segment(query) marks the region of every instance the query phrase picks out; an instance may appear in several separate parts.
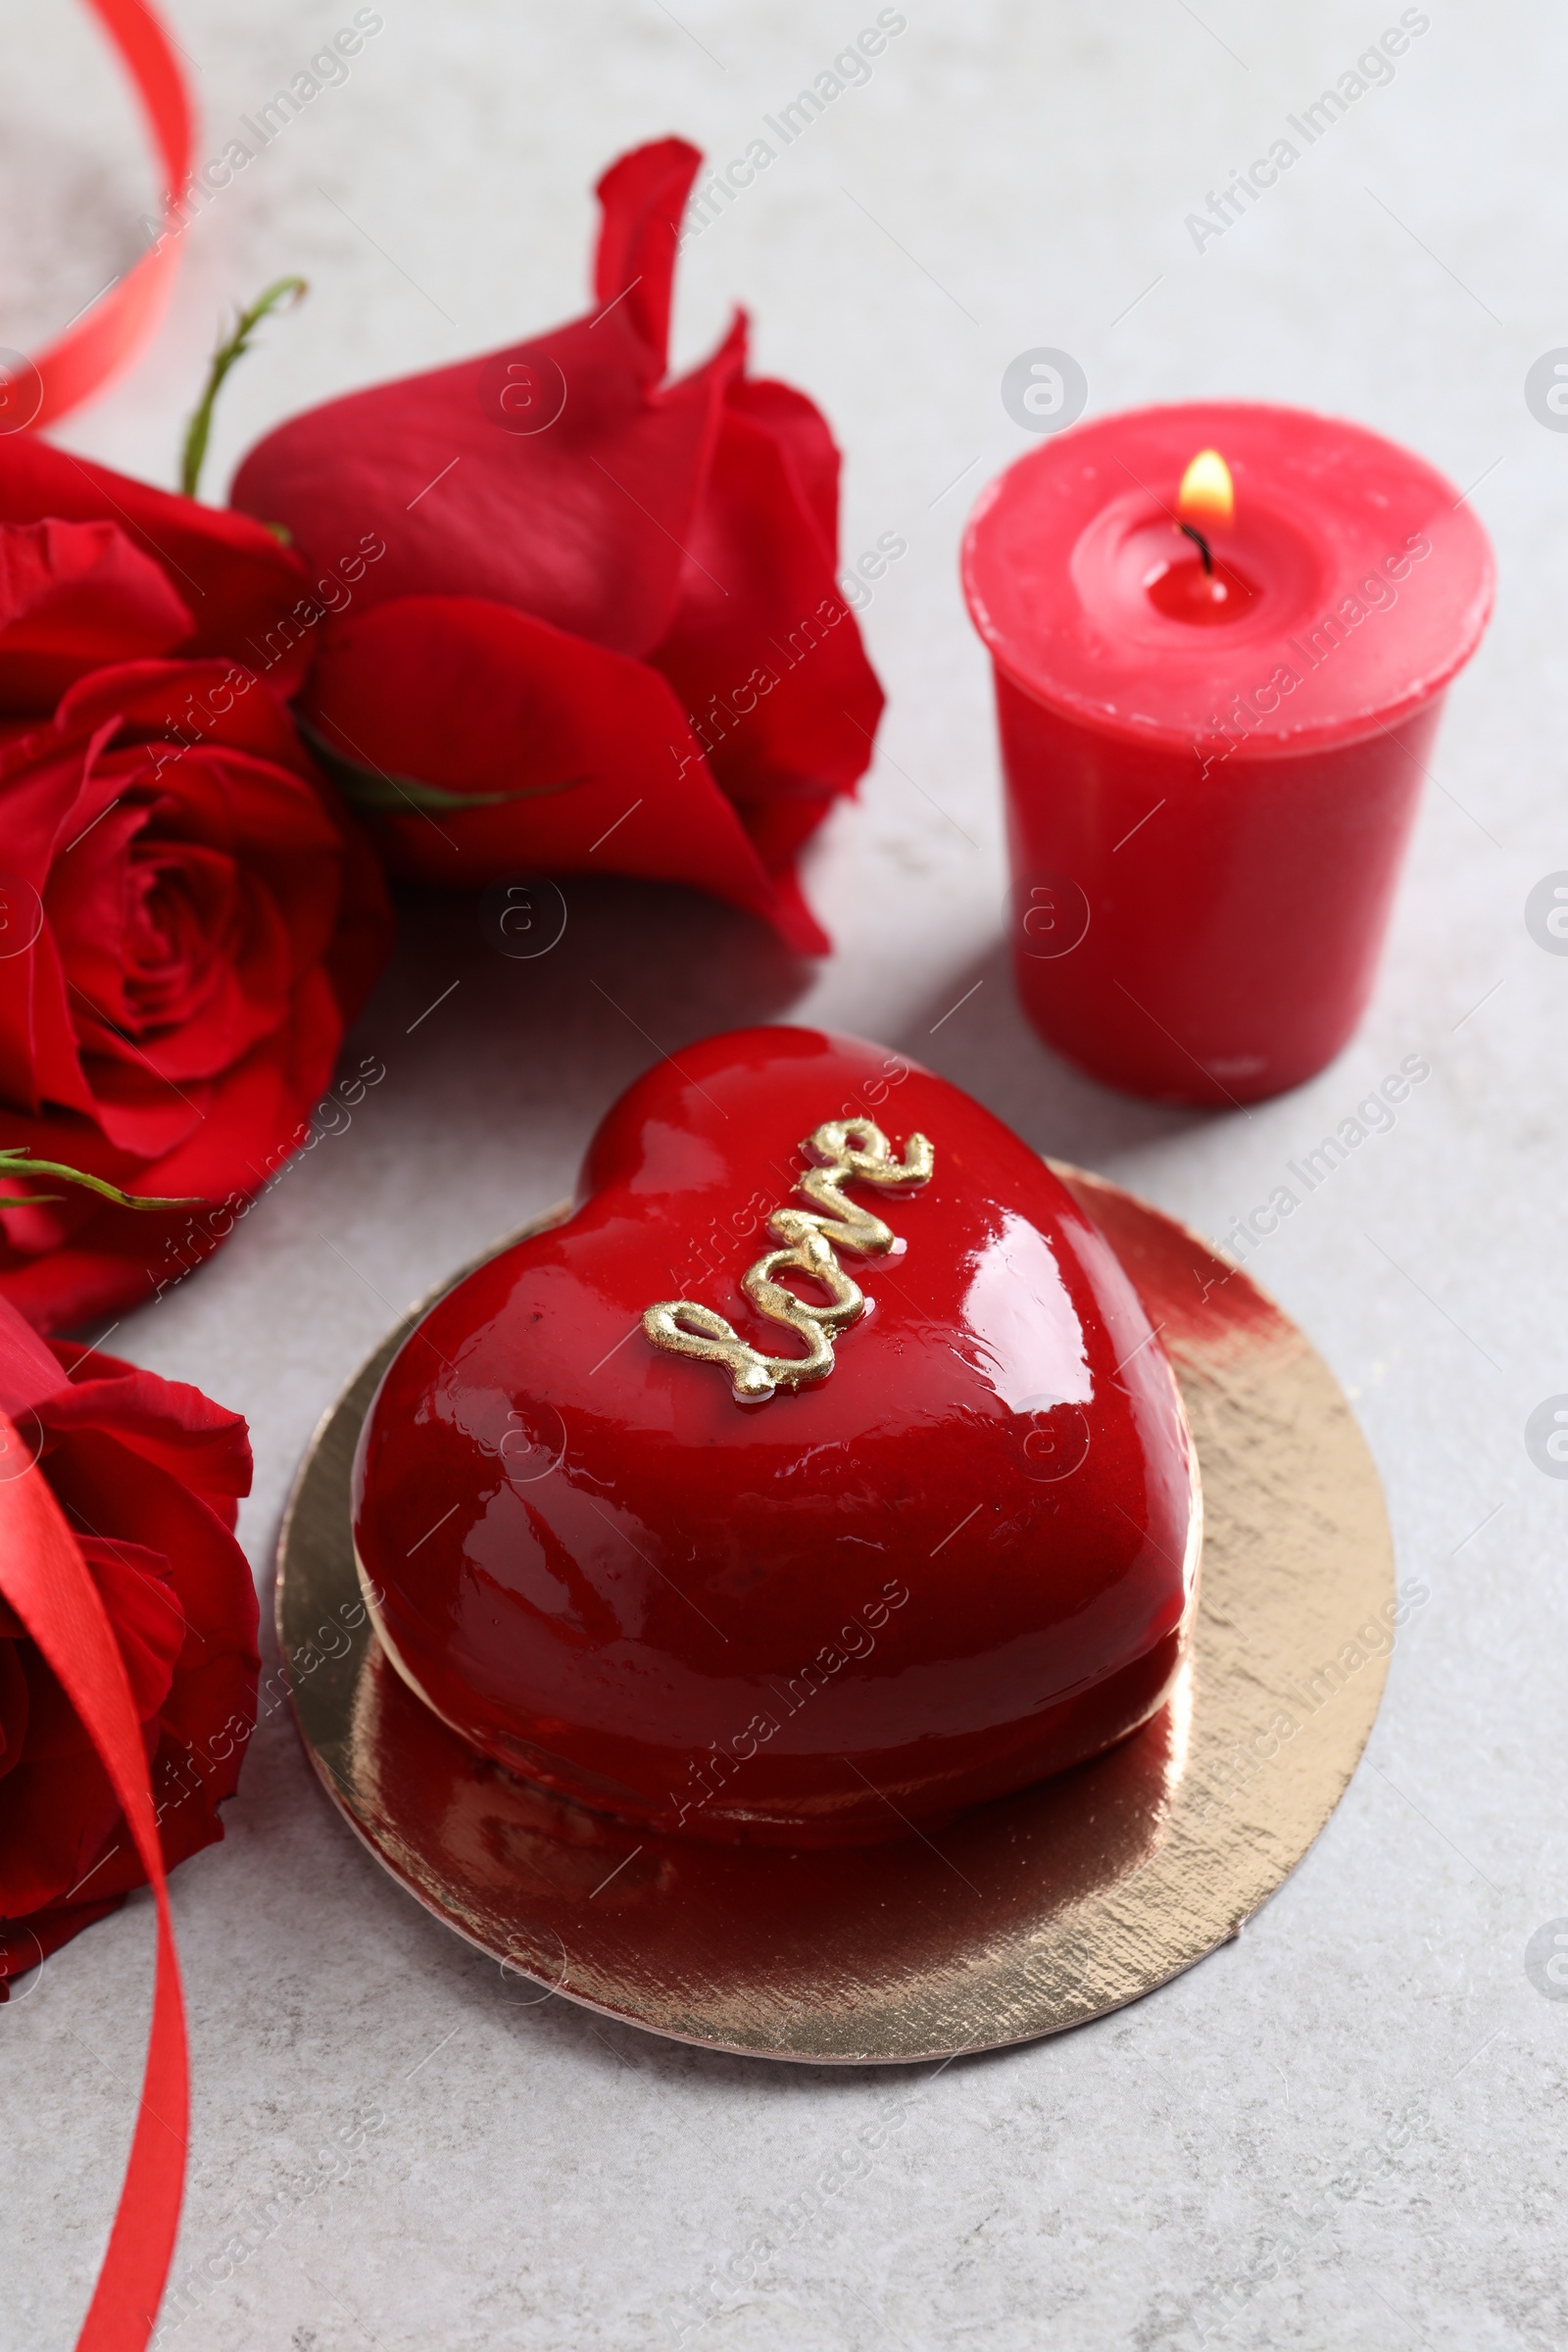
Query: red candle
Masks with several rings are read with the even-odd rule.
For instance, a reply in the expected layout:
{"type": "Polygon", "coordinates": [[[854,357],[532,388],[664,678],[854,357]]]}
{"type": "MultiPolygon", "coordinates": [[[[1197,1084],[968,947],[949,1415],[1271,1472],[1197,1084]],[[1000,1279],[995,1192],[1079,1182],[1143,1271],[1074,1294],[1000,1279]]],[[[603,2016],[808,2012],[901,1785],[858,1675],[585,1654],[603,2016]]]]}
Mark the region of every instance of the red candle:
{"type": "Polygon", "coordinates": [[[1308,1079],[1348,1042],[1367,1001],[1446,684],[1476,647],[1493,604],[1494,563],[1487,535],[1453,487],[1422,460],[1359,426],[1278,406],[1197,403],[1136,411],[1071,429],[1023,458],[984,491],[970,519],[961,561],[969,611],[993,657],[1008,810],[1015,969],[1025,1010],[1049,1044],[1106,1083],[1158,1099],[1213,1103],[1260,1099],[1308,1079]]]}

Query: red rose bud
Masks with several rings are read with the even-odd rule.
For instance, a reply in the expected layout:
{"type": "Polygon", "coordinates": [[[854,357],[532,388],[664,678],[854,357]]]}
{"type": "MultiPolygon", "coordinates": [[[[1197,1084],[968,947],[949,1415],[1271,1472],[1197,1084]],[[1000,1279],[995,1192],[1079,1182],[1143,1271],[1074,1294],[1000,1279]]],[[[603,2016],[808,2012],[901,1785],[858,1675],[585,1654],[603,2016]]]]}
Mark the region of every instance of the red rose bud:
{"type": "Polygon", "coordinates": [[[706,366],[666,385],[668,320],[681,213],[701,156],[670,138],[624,156],[598,184],[603,213],[592,313],[544,336],[459,365],[350,395],[289,421],[251,452],[234,480],[232,500],[322,560],[371,529],[387,551],[356,589],[353,609],[327,620],[301,711],[322,755],[372,822],[393,868],[427,881],[471,884],[511,871],[613,872],[697,885],[766,917],[797,950],[821,953],[827,944],[793,881],[797,849],[866,767],[883,698],[836,581],[839,455],[820,412],[787,385],[747,378],[744,315],[706,366]]]}
{"type": "MultiPolygon", "coordinates": [[[[70,1525],[117,1639],[147,1753],[163,1855],[169,1869],[223,1836],[216,1807],[233,1792],[256,1714],[258,1610],[250,1570],[233,1535],[238,1500],[251,1487],[251,1455],[245,1422],[195,1391],[106,1355],[47,1346],[3,1300],[0,1307],[0,1482],[41,1472],[70,1525]]],[[[0,1991],[146,1881],[104,1767],[60,1686],[13,1609],[0,1598],[0,1991]]]]}
{"type": "Polygon", "coordinates": [[[252,672],[231,662],[148,660],[94,670],[67,691],[52,721],[10,730],[0,749],[0,1151],[62,1163],[139,1195],[200,1199],[205,1209],[131,1210],[80,1190],[45,1202],[24,1169],[0,1167],[0,1293],[41,1329],[66,1329],[150,1298],[219,1246],[247,1204],[303,1140],[345,1033],[383,962],[390,935],[383,884],[368,845],[302,749],[286,714],[252,672]]]}

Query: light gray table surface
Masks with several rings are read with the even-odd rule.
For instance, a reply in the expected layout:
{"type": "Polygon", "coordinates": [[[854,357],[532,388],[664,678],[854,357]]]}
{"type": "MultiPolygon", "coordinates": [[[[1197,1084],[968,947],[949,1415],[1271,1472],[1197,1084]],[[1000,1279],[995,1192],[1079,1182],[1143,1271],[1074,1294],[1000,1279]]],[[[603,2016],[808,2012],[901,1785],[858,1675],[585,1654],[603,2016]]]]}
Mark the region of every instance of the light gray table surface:
{"type": "MultiPolygon", "coordinates": [[[[401,1307],[491,1238],[565,1192],[599,1113],[655,1054],[742,1019],[821,1020],[885,1039],[967,1085],[1037,1147],[1102,1170],[1215,1237],[1410,1052],[1433,1077],[1252,1260],[1346,1383],[1386,1483],[1403,1582],[1419,1589],[1366,1759],[1327,1834],[1239,1941],[1128,2012],[1009,2055],[901,2074],[770,2067],[670,2045],[552,1999],[534,2005],[394,1887],[327,1808],[280,1713],[257,1737],[221,1843],[178,1872],[174,1902],[193,2034],[194,2133],[169,2333],[181,2352],[544,2352],[674,2343],[700,2304],[706,2348],[1045,2346],[1559,2347],[1568,2336],[1562,2208],[1568,1997],[1525,1969],[1531,1936],[1568,1911],[1562,1486],[1526,1453],[1527,1416],[1568,1384],[1564,1043],[1568,965],[1526,932],[1526,894],[1567,861],[1568,442],[1526,409],[1526,368],[1568,337],[1568,154],[1560,137],[1568,24],[1543,6],[1431,3],[1429,29],[1244,220],[1198,251],[1185,218],[1398,19],[1396,5],[1130,0],[1121,8],[908,0],[906,30],[684,256],[676,356],[699,357],[738,297],[754,310],[758,361],[819,398],[846,451],[844,547],[907,538],[863,619],[890,700],[875,768],[808,852],[805,880],[837,953],[802,967],[742,916],[689,895],[573,884],[562,946],[536,964],[493,955],[467,903],[410,905],[395,961],[352,1042],[388,1070],[348,1130],[302,1160],[213,1264],[118,1332],[114,1346],[250,1416],[258,1472],[241,1532],[265,1587],[284,1494],[316,1418],[401,1307]],[[999,396],[1006,362],[1044,344],[1081,359],[1093,413],[1186,394],[1279,398],[1356,417],[1422,450],[1472,495],[1501,559],[1496,620],[1451,702],[1373,1007],[1354,1045],[1312,1086],[1243,1114],[1154,1109],[1101,1091],[1054,1060],[1020,1019],[1001,946],[1004,864],[988,670],[956,591],[956,548],[971,496],[1029,443],[999,396]],[[346,2131],[360,2151],[331,2182],[312,2169],[346,2131]]],[[[66,446],[164,481],[219,317],[284,270],[313,281],[224,392],[207,492],[272,420],[337,390],[499,344],[581,310],[598,171],[626,145],[676,128],[727,159],[877,14],[870,0],[578,0],[576,7],[382,0],[384,30],[193,227],[171,318],[132,373],[58,432],[66,446]]],[[[74,2341],[119,2188],[147,2028],[153,1915],[144,1896],[55,1957],[0,2014],[0,2342],[51,2352],[74,2341]]],[[[3,189],[13,262],[0,340],[38,341],[127,259],[151,189],[126,99],[67,0],[4,0],[3,189]]],[[[207,155],[353,15],[349,0],[172,0],[172,24],[191,58],[207,155]]]]}

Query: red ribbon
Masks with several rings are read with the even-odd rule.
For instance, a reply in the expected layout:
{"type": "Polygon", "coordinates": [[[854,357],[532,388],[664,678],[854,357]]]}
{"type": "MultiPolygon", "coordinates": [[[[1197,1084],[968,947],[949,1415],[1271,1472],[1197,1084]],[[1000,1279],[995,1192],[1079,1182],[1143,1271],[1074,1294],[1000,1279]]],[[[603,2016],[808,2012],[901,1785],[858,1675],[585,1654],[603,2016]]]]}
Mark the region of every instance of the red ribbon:
{"type": "MultiPolygon", "coordinates": [[[[123,367],[158,323],[168,300],[178,262],[178,236],[167,234],[30,363],[37,380],[8,381],[0,407],[13,407],[13,425],[45,426],[80,404],[123,367]]],[[[191,171],[194,126],[186,87],[168,35],[144,0],[88,0],[127,70],[143,105],[163,168],[168,200],[176,200],[191,171]]]]}
{"type": "MultiPolygon", "coordinates": [[[[147,1758],[121,1651],[89,1570],[52,1491],[35,1462],[18,1478],[0,1482],[0,1596],[15,1610],[63,1689],[102,1761],[154,1891],[158,1920],[156,1987],[141,2102],[120,2202],[97,2286],[77,2342],[77,2352],[144,2352],[169,2274],[179,2217],[187,2137],[188,2071],[183,2005],[147,1758]]],[[[4,1415],[0,1416],[15,1460],[26,1450],[4,1415]]]]}
{"type": "MultiPolygon", "coordinates": [[[[77,2343],[77,2352],[144,2352],[167,2282],[180,2213],[188,2130],[188,2059],[181,1989],[147,1758],[121,1650],[84,1558],[41,1471],[33,1464],[22,1476],[0,1483],[0,1595],[15,1611],[57,1679],[104,1765],[154,1893],[157,1909],[157,1975],[141,2100],[122,2188],[101,2272],[77,2343]]],[[[0,390],[0,410],[13,406],[13,424],[44,426],[79,405],[122,368],[159,322],[179,261],[177,237],[165,236],[30,363],[37,380],[8,379],[0,390]]],[[[170,41],[145,0],[89,0],[143,102],[164,172],[168,200],[177,199],[191,169],[193,134],[188,95],[170,41]]],[[[24,1449],[2,1413],[17,1458],[24,1449]]]]}

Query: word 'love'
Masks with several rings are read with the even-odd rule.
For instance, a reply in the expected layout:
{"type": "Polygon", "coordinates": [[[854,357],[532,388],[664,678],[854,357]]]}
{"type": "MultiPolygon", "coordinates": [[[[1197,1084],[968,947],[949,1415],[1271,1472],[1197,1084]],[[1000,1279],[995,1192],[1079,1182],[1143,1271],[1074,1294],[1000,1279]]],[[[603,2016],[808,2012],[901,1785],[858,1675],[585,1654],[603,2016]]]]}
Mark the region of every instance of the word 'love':
{"type": "Polygon", "coordinates": [[[907,1137],[902,1161],[894,1157],[888,1138],[869,1120],[824,1122],[801,1148],[817,1162],[794,1188],[816,1205],[814,1211],[781,1207],[768,1218],[768,1229],[783,1246],[760,1256],[744,1275],[741,1288],[761,1314],[798,1332],[808,1346],[804,1356],[766,1356],[738,1335],[723,1316],[697,1301],[661,1301],[646,1308],[641,1321],[648,1338],[663,1350],[726,1367],[740,1402],[766,1402],[779,1388],[796,1389],[820,1381],[834,1368],[834,1336],[859,1319],[867,1307],[864,1295],[839,1262],[839,1249],[866,1256],[887,1253],[897,1238],[884,1220],[845,1197],[841,1188],[853,1180],[895,1189],[928,1183],[935,1165],[932,1144],[918,1132],[907,1137]],[[816,1284],[826,1295],[827,1304],[808,1303],[776,1278],[791,1270],[816,1284]]]}

